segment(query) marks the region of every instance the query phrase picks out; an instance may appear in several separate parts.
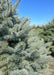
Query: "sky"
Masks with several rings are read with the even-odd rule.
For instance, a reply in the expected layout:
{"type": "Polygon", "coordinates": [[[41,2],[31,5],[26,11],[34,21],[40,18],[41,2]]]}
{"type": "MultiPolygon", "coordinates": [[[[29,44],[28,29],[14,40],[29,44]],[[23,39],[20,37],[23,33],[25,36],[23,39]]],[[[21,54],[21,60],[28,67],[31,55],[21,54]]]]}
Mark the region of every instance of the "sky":
{"type": "MultiPolygon", "coordinates": [[[[46,24],[51,21],[54,17],[54,0],[21,0],[19,7],[16,8],[19,9],[18,15],[19,14],[22,18],[24,15],[25,19],[27,17],[31,18],[31,24],[30,22],[31,25],[35,24],[37,27],[37,25],[42,26],[40,25],[46,24]]],[[[13,0],[13,5],[14,5],[16,1],[17,3],[17,0],[13,0]]]]}

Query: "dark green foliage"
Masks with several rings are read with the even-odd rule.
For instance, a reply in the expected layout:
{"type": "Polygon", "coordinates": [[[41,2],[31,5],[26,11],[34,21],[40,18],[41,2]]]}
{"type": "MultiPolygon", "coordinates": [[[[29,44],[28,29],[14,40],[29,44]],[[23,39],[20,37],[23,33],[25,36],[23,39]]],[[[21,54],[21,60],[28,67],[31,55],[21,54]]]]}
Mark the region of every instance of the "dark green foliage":
{"type": "Polygon", "coordinates": [[[51,44],[50,49],[54,54],[54,18],[51,22],[46,25],[43,25],[41,29],[41,26],[38,31],[39,32],[39,36],[44,39],[45,43],[48,42],[52,42],[52,46],[51,44]]]}

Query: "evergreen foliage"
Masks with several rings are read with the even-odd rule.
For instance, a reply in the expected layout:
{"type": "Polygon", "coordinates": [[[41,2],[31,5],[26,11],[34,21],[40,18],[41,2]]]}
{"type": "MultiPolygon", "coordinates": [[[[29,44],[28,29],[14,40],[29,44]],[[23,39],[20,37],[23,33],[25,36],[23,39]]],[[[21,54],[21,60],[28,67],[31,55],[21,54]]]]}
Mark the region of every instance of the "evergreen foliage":
{"type": "Polygon", "coordinates": [[[40,35],[42,39],[43,38],[46,44],[47,41],[48,42],[52,42],[52,46],[51,44],[50,49],[52,52],[53,57],[54,55],[54,19],[46,25],[43,25],[41,30],[40,28],[39,37],[40,35]]]}
{"type": "Polygon", "coordinates": [[[40,39],[36,34],[36,32],[34,32],[35,26],[30,26],[29,23],[30,25],[30,20],[29,18],[25,18],[24,20],[24,18],[20,18],[17,14],[16,12],[16,8],[18,7],[20,0],[18,0],[18,1],[12,8],[12,0],[8,1],[9,0],[0,0],[0,75],[44,75],[46,70],[50,70],[48,68],[48,62],[52,61],[53,58],[50,56],[51,52],[49,50],[49,46],[53,43],[49,42],[51,43],[47,43],[45,44],[43,39],[40,39]]]}

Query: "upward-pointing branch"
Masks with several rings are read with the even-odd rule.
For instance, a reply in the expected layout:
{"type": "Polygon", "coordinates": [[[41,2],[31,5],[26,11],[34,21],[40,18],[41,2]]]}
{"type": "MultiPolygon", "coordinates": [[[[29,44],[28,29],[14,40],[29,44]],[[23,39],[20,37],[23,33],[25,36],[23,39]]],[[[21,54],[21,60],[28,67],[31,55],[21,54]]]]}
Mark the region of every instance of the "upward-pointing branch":
{"type": "Polygon", "coordinates": [[[19,6],[19,2],[22,0],[18,0],[15,4],[13,8],[12,7],[12,12],[16,11],[14,10],[19,6]]]}

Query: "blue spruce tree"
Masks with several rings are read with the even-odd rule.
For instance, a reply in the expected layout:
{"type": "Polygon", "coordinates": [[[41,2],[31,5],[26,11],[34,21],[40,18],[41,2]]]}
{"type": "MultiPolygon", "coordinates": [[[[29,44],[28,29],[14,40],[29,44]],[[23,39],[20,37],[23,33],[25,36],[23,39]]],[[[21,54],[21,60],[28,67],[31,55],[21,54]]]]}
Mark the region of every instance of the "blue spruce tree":
{"type": "Polygon", "coordinates": [[[19,5],[20,0],[18,0],[18,3],[17,1],[13,7],[12,6],[12,0],[8,1],[10,0],[0,0],[0,75],[45,75],[46,70],[49,71],[48,66],[48,62],[52,61],[53,58],[50,55],[51,52],[49,50],[49,46],[53,43],[49,42],[51,43],[47,43],[45,44],[43,39],[40,39],[36,34],[36,32],[34,32],[35,26],[31,26],[29,25],[30,23],[30,19],[28,17],[24,19],[23,16],[21,19],[17,14],[16,9],[19,5]]]}

